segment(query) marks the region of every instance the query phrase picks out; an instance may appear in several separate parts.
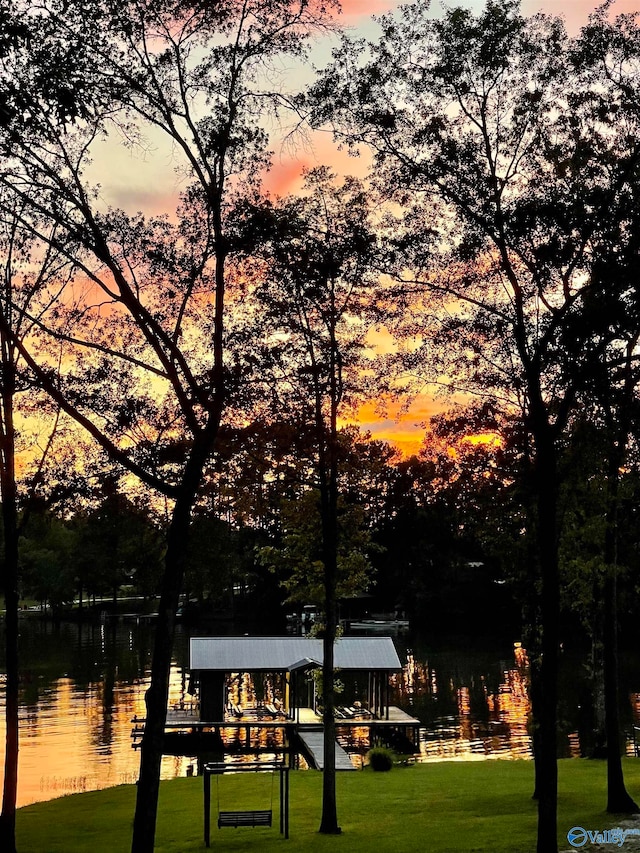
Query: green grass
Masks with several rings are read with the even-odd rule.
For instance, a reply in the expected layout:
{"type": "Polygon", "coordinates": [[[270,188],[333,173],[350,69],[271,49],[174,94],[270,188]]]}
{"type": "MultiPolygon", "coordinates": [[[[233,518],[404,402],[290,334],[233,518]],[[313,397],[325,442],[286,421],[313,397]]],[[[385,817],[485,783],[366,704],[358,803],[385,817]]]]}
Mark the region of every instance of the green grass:
{"type": "MultiPolygon", "coordinates": [[[[290,838],[287,842],[278,834],[278,779],[273,781],[274,829],[217,829],[215,812],[217,808],[216,779],[212,783],[212,850],[225,851],[297,853],[301,851],[344,853],[443,853],[529,853],[535,850],[537,812],[531,797],[534,766],[530,761],[493,761],[432,763],[394,769],[389,774],[366,771],[338,774],[338,813],[343,832],[342,836],[319,836],[321,774],[311,771],[291,773],[290,838]]],[[[70,796],[18,810],[18,848],[21,853],[128,853],[136,787],[123,786],[102,791],[70,796]]],[[[558,773],[560,781],[558,835],[561,848],[568,848],[566,832],[575,825],[596,830],[617,826],[616,817],[605,813],[606,766],[602,761],[561,760],[558,773]]],[[[204,850],[202,779],[196,778],[162,782],[156,843],[157,853],[183,853],[204,850]]],[[[264,774],[227,775],[219,780],[220,808],[268,808],[271,800],[271,777],[264,774]]],[[[624,768],[628,789],[637,800],[640,796],[640,760],[626,759],[624,768]]]]}

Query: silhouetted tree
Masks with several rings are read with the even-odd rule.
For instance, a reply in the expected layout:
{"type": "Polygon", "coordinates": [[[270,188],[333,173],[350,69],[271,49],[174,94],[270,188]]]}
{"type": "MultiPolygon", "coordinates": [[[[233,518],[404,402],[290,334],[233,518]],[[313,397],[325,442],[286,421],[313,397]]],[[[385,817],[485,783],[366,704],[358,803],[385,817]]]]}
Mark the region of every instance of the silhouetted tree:
{"type": "MultiPolygon", "coordinates": [[[[4,328],[26,364],[58,405],[81,424],[111,457],[172,502],[142,749],[132,846],[136,853],[153,850],[170,664],[191,512],[225,410],[239,379],[225,359],[225,296],[234,249],[226,223],[230,187],[252,186],[268,160],[267,135],[255,115],[266,116],[282,99],[274,81],[278,55],[303,56],[308,33],[328,22],[328,3],[249,0],[243,3],[192,4],[165,0],[105,0],[94,4],[71,0],[39,6],[36,32],[23,50],[7,56],[4,69],[21,101],[0,129],[0,186],[25,206],[19,226],[44,238],[39,222],[56,225],[49,244],[62,249],[72,237],[81,248],[66,255],[76,271],[73,291],[51,295],[50,310],[39,316],[39,350],[20,342],[4,328]],[[146,144],[145,133],[165,138],[176,154],[184,192],[174,220],[150,219],[108,207],[88,176],[87,165],[107,136],[140,151],[146,144]],[[60,128],[60,98],[53,99],[45,86],[31,96],[32,81],[48,75],[65,84],[71,105],[60,128]]],[[[17,10],[29,21],[30,4],[21,2],[17,10]]]]}
{"type": "Polygon", "coordinates": [[[556,850],[557,810],[556,720],[559,635],[558,507],[559,455],[587,358],[588,325],[572,322],[584,313],[586,299],[600,284],[590,277],[591,256],[619,198],[637,177],[637,118],[621,90],[614,87],[580,39],[569,40],[559,19],[540,16],[525,20],[512,0],[491,1],[478,16],[463,8],[447,10],[441,20],[432,20],[423,4],[404,7],[397,18],[382,18],[382,37],[376,45],[345,41],[334,55],[334,62],[305,103],[315,124],[331,123],[338,138],[354,148],[366,145],[374,154],[373,179],[384,198],[403,206],[404,235],[390,234],[397,253],[397,315],[410,303],[404,328],[410,342],[404,366],[453,389],[475,392],[511,408],[520,415],[530,444],[528,478],[532,501],[528,522],[535,540],[535,578],[540,590],[541,641],[531,660],[537,688],[532,694],[537,735],[538,851],[556,850]],[[418,297],[424,297],[424,314],[418,308],[418,297]]]}
{"type": "MultiPolygon", "coordinates": [[[[261,313],[267,375],[280,400],[297,414],[298,421],[312,439],[314,483],[318,498],[320,533],[316,561],[322,577],[323,609],[323,708],[324,742],[323,800],[320,833],[339,833],[335,784],[335,729],[334,650],[337,628],[337,601],[341,551],[340,534],[341,514],[339,498],[340,456],[338,417],[357,400],[361,384],[360,370],[369,322],[370,301],[376,279],[373,263],[377,245],[370,221],[370,210],[366,191],[360,183],[349,178],[339,185],[328,170],[321,168],[307,173],[305,196],[266,205],[255,213],[255,222],[262,222],[262,240],[254,254],[267,265],[254,294],[261,313]]],[[[309,558],[314,550],[309,536],[303,537],[309,558]]]]}
{"type": "Polygon", "coordinates": [[[19,538],[30,508],[42,483],[43,472],[57,426],[57,417],[53,418],[52,433],[41,449],[33,448],[36,466],[20,491],[16,470],[16,410],[19,398],[27,391],[33,391],[32,381],[20,357],[19,346],[33,332],[34,322],[32,318],[42,306],[43,293],[54,283],[64,282],[66,262],[59,253],[23,231],[19,223],[24,207],[13,196],[0,190],[0,492],[2,504],[3,542],[0,582],[5,598],[6,672],[6,733],[2,811],[0,818],[0,840],[4,849],[15,851],[15,821],[18,769],[18,697],[19,681],[18,618],[20,577],[19,564],[19,538]],[[21,503],[23,508],[22,519],[18,516],[21,503]]]}

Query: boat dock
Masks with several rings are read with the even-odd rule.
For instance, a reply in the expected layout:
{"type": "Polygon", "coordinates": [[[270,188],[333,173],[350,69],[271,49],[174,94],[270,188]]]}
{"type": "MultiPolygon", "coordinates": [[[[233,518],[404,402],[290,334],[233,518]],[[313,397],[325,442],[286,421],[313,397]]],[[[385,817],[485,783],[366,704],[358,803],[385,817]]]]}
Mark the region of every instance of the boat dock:
{"type": "MultiPolygon", "coordinates": [[[[182,755],[196,755],[203,751],[212,751],[254,754],[260,752],[299,752],[313,769],[322,770],[324,765],[324,730],[321,716],[309,709],[298,709],[297,719],[266,720],[247,715],[239,719],[235,718],[216,723],[200,721],[190,709],[172,709],[168,715],[165,728],[165,750],[167,754],[182,755]]],[[[368,717],[355,719],[336,719],[336,732],[349,751],[361,754],[377,742],[382,742],[402,753],[412,754],[419,751],[419,733],[420,721],[395,706],[389,706],[385,719],[368,717]]],[[[348,752],[340,743],[336,741],[336,770],[355,770],[348,752]]],[[[144,731],[145,718],[134,717],[132,735],[134,749],[138,747],[144,731]]]]}
{"type": "MultiPolygon", "coordinates": [[[[175,754],[198,755],[208,750],[220,753],[289,753],[293,759],[296,752],[302,753],[311,766],[321,770],[324,763],[324,728],[313,690],[313,672],[323,666],[323,641],[317,638],[243,636],[190,638],[189,690],[168,709],[165,730],[165,751],[175,754]]],[[[398,752],[412,754],[419,751],[419,720],[390,703],[390,675],[402,668],[391,637],[341,637],[335,642],[334,667],[347,675],[353,672],[354,678],[350,703],[335,708],[336,761],[339,769],[353,769],[348,752],[363,754],[375,743],[385,743],[398,752]]],[[[144,720],[136,719],[132,735],[135,745],[144,732],[144,720]]]]}

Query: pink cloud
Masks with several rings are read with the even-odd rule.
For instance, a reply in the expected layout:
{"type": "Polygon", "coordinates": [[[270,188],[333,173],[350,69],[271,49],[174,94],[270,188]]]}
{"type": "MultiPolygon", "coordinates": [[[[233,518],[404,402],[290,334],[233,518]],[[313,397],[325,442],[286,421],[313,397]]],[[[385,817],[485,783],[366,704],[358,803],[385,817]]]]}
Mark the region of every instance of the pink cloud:
{"type": "Polygon", "coordinates": [[[285,150],[275,155],[271,169],[262,176],[264,188],[272,194],[282,196],[300,191],[303,186],[303,171],[322,165],[330,167],[338,176],[349,175],[364,178],[370,165],[370,159],[364,151],[361,157],[350,157],[345,150],[339,150],[330,132],[318,132],[312,134],[308,145],[295,150],[285,150]]]}
{"type": "Polygon", "coordinates": [[[395,8],[399,5],[400,0],[341,0],[342,12],[342,17],[347,17],[351,18],[360,17],[369,17],[374,14],[381,14],[395,8]]]}
{"type": "MultiPolygon", "coordinates": [[[[588,17],[600,4],[596,2],[585,2],[585,0],[566,0],[559,6],[556,0],[523,0],[521,10],[524,15],[529,16],[541,12],[554,15],[558,15],[564,18],[570,33],[575,33],[579,28],[587,23],[588,17]]],[[[612,7],[611,14],[612,18],[619,14],[638,11],[640,4],[639,0],[616,0],[612,7]]]]}
{"type": "Polygon", "coordinates": [[[313,165],[309,157],[303,156],[299,157],[283,157],[275,162],[271,169],[263,174],[262,179],[263,187],[270,195],[281,196],[296,193],[302,187],[302,172],[304,168],[308,168],[313,165]]]}

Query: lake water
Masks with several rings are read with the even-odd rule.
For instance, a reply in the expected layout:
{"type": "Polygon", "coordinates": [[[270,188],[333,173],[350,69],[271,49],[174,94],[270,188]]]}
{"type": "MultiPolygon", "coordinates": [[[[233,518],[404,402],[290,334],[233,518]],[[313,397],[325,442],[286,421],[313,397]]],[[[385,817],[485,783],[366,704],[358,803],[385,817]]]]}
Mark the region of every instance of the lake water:
{"type": "MultiPolygon", "coordinates": [[[[23,680],[20,705],[19,805],[137,780],[139,755],[131,746],[131,718],[144,715],[144,698],[151,658],[152,627],[127,620],[110,621],[94,625],[66,623],[55,625],[32,616],[21,619],[21,645],[23,680]]],[[[486,650],[463,648],[439,652],[399,638],[397,648],[404,670],[394,677],[391,701],[421,720],[421,759],[430,760],[500,757],[532,757],[527,727],[529,704],[526,689],[526,653],[516,645],[486,650]]],[[[580,698],[579,667],[566,665],[564,693],[568,698],[561,703],[563,754],[579,755],[580,698]]],[[[170,702],[177,702],[186,697],[189,632],[179,627],[171,679],[170,702]]],[[[194,760],[186,757],[164,757],[162,778],[186,775],[194,770],[194,760]]],[[[4,693],[0,689],[0,739],[4,745],[4,693]]],[[[640,710],[640,692],[632,697],[637,714],[640,710]]]]}
{"type": "MultiPolygon", "coordinates": [[[[121,621],[93,625],[66,623],[56,625],[31,615],[22,619],[20,632],[23,680],[20,705],[20,752],[18,804],[22,805],[71,793],[136,782],[140,755],[131,746],[131,720],[134,715],[144,716],[144,697],[150,665],[152,636],[149,627],[121,621]]],[[[172,696],[178,698],[182,689],[182,666],[187,660],[187,638],[180,633],[172,676],[172,696]]],[[[165,757],[161,776],[168,778],[185,774],[189,761],[181,757],[165,757]]],[[[0,693],[0,737],[5,745],[4,694],[0,693]]]]}

